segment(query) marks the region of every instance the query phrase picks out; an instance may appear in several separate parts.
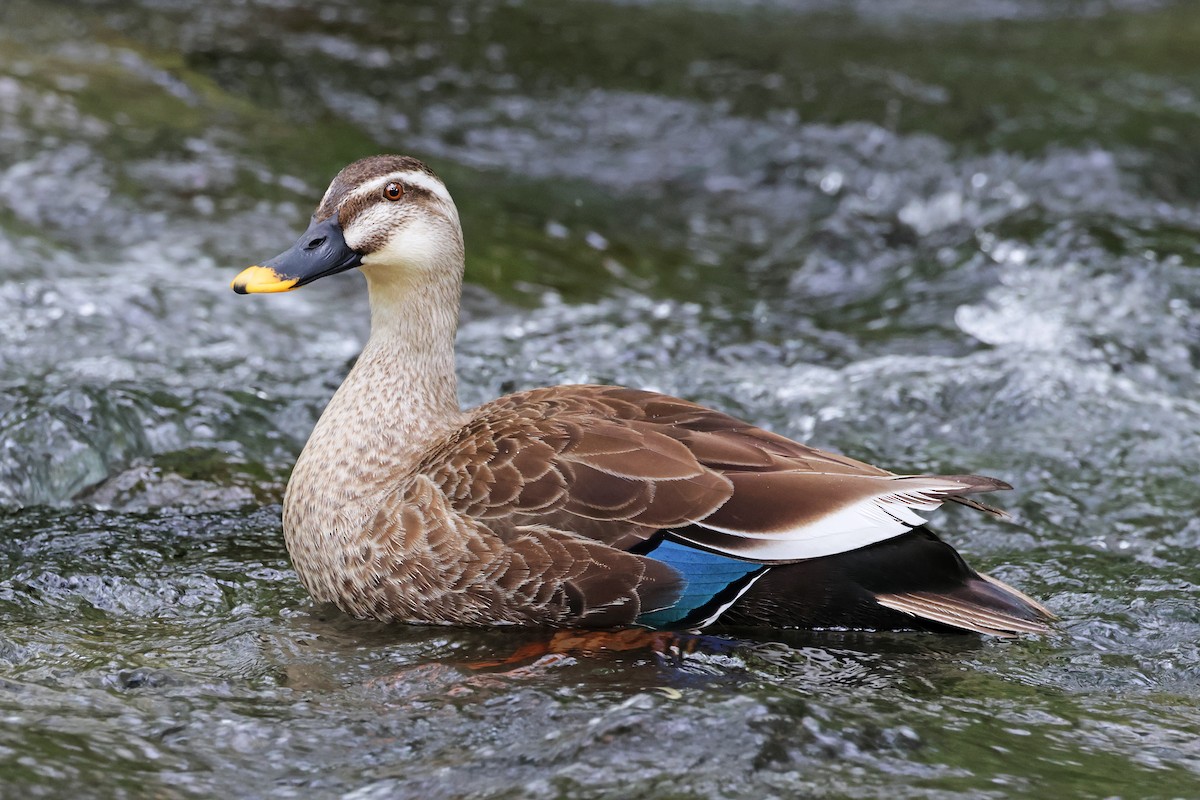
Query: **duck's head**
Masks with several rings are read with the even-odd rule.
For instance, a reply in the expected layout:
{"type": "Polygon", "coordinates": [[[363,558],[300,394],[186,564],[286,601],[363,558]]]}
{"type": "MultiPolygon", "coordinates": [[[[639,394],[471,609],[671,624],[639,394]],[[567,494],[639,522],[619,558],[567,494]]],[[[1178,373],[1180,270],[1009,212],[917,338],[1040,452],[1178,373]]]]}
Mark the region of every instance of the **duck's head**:
{"type": "Polygon", "coordinates": [[[445,273],[461,274],[463,257],[461,227],[455,205],[441,180],[423,163],[407,156],[381,155],[358,160],[341,170],[331,183],[305,231],[291,248],[264,263],[246,268],[230,284],[238,294],[289,291],[326,276],[358,267],[371,279],[387,280],[445,273]]]}

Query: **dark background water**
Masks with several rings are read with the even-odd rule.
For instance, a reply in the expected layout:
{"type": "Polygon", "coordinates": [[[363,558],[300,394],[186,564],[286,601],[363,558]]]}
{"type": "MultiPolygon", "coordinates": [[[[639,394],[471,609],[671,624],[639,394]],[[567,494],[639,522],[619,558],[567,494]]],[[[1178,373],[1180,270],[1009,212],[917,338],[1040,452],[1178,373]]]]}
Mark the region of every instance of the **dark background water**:
{"type": "Polygon", "coordinates": [[[1190,3],[1011,0],[867,2],[526,0],[522,2],[3,2],[0,15],[0,787],[2,796],[462,798],[979,797],[1190,797],[1200,795],[1200,611],[1196,608],[1200,491],[1200,10],[1190,3]],[[226,287],[235,271],[290,244],[338,167],[381,150],[418,155],[442,174],[460,206],[468,240],[468,290],[459,347],[463,402],[549,382],[602,381],[655,388],[714,405],[784,433],[901,471],[982,472],[1013,482],[1009,524],[951,508],[934,525],[975,563],[1044,600],[1063,618],[1057,637],[1009,642],[963,637],[796,632],[712,642],[676,663],[641,651],[576,658],[517,677],[480,673],[467,665],[509,653],[533,634],[372,626],[312,606],[288,568],[277,508],[295,454],[366,333],[362,279],[348,275],[282,297],[236,298],[226,287]]]}

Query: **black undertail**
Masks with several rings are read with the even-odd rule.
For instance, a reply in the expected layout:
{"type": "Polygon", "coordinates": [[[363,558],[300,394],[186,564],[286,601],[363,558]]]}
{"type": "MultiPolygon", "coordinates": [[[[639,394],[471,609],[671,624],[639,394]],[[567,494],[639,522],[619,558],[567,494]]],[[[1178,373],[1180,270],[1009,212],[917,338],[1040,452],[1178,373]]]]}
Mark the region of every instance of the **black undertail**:
{"type": "Polygon", "coordinates": [[[1000,584],[984,579],[969,566],[955,550],[923,526],[895,538],[852,551],[768,569],[718,620],[722,626],[755,626],[889,630],[965,631],[956,627],[881,605],[876,598],[881,595],[902,595],[914,593],[939,597],[988,613],[1007,615],[1038,624],[1048,621],[1048,612],[1000,584]]]}

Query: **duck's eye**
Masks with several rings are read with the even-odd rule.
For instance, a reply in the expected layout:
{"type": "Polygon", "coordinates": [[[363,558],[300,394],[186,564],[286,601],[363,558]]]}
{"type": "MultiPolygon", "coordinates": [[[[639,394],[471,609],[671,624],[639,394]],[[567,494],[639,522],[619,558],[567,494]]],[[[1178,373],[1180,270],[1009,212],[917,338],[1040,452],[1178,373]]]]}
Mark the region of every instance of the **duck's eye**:
{"type": "Polygon", "coordinates": [[[404,195],[404,189],[402,185],[396,182],[390,182],[383,188],[383,196],[390,201],[397,201],[404,195]]]}

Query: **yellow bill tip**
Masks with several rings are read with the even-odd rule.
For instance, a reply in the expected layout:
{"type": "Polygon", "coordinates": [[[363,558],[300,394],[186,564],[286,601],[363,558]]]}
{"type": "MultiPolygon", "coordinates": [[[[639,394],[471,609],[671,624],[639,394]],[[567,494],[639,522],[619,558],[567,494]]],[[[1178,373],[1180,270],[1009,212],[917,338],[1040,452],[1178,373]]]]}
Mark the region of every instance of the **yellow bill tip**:
{"type": "Polygon", "coordinates": [[[285,278],[271,268],[256,265],[248,267],[236,276],[231,283],[231,287],[237,294],[286,292],[293,289],[298,282],[299,278],[285,278]]]}

